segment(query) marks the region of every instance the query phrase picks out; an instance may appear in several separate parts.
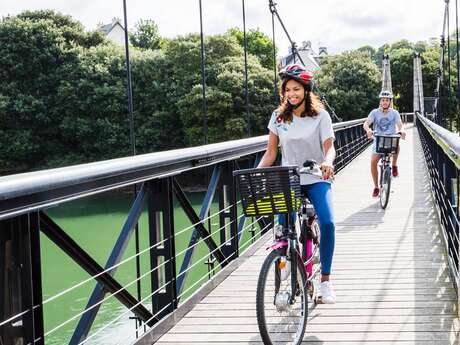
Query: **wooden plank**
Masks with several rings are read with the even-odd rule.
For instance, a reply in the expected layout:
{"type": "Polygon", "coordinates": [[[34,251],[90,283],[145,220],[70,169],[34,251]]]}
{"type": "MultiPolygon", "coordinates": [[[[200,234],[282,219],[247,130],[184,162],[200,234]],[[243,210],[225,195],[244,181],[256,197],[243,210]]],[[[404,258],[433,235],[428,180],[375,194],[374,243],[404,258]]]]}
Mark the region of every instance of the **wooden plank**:
{"type": "MultiPolygon", "coordinates": [[[[370,309],[374,310],[381,309],[389,309],[393,310],[408,309],[413,310],[417,309],[428,310],[441,310],[455,312],[457,311],[457,303],[453,301],[448,302],[444,301],[426,301],[422,302],[412,301],[405,301],[405,303],[388,301],[377,301],[373,302],[361,301],[355,301],[347,299],[347,302],[342,302],[340,301],[332,305],[321,305],[319,310],[323,311],[328,310],[346,309],[344,310],[370,309]]],[[[197,305],[194,310],[224,310],[229,309],[231,310],[236,309],[240,311],[245,310],[255,310],[255,303],[224,303],[202,303],[197,305]]]]}
{"type": "MultiPolygon", "coordinates": [[[[428,292],[423,288],[419,287],[416,289],[411,285],[406,286],[403,288],[394,287],[391,289],[387,289],[383,286],[374,285],[368,286],[369,290],[365,290],[360,294],[359,285],[341,285],[335,284],[337,296],[343,296],[347,300],[351,300],[356,297],[365,295],[372,296],[426,296],[427,299],[433,299],[437,296],[449,296],[449,298],[455,300],[457,296],[456,290],[451,289],[451,285],[444,287],[450,290],[444,290],[429,289],[428,292]]],[[[210,295],[213,296],[220,296],[224,298],[230,295],[234,296],[234,290],[240,287],[236,286],[235,285],[233,289],[225,287],[224,286],[218,295],[210,295]]],[[[242,287],[239,291],[241,296],[252,296],[255,298],[254,288],[242,287]]],[[[417,297],[409,297],[413,299],[417,297]]]]}
{"type": "MultiPolygon", "coordinates": [[[[439,296],[433,295],[422,295],[408,295],[406,289],[406,295],[393,295],[389,296],[385,295],[369,295],[365,293],[358,295],[345,295],[341,294],[337,296],[344,296],[348,302],[370,302],[374,303],[393,302],[404,302],[404,306],[408,302],[423,305],[436,302],[443,302],[452,301],[456,296],[455,294],[443,295],[439,296]]],[[[220,305],[233,304],[236,306],[238,304],[254,304],[255,300],[255,295],[251,296],[245,296],[242,294],[238,294],[238,296],[215,296],[208,296],[201,301],[201,304],[216,304],[220,305]]]]}
{"type": "MultiPolygon", "coordinates": [[[[443,332],[458,331],[458,329],[454,329],[454,325],[449,324],[431,323],[417,323],[404,323],[400,324],[390,323],[371,324],[365,323],[350,323],[344,324],[336,323],[332,328],[330,324],[317,324],[309,323],[307,326],[307,333],[328,333],[361,332],[443,332]]],[[[254,323],[252,324],[229,325],[223,324],[199,324],[199,329],[197,324],[187,325],[179,324],[169,333],[174,334],[188,333],[190,334],[199,333],[205,333],[209,334],[218,333],[258,333],[258,325],[254,323]]],[[[270,329],[283,329],[287,321],[273,320],[269,321],[276,322],[270,325],[270,329]]]]}
{"type": "MultiPolygon", "coordinates": [[[[347,332],[339,333],[326,332],[313,335],[306,335],[303,340],[308,342],[313,336],[318,340],[319,335],[322,341],[346,341],[350,342],[369,341],[387,341],[390,339],[397,339],[400,341],[428,341],[449,340],[452,336],[450,332],[383,332],[379,333],[369,332],[347,332]]],[[[211,334],[201,333],[169,333],[163,336],[161,341],[165,342],[170,341],[187,341],[191,344],[197,342],[204,342],[217,343],[231,339],[237,342],[243,342],[260,341],[261,339],[258,332],[250,333],[242,333],[237,332],[233,333],[215,333],[211,334]]]]}
{"type": "MultiPolygon", "coordinates": [[[[310,336],[309,340],[303,341],[302,345],[367,345],[402,345],[415,344],[414,342],[402,341],[395,340],[390,342],[384,341],[355,341],[351,342],[333,341],[324,341],[319,339],[315,339],[310,336]]],[[[194,342],[193,345],[207,345],[211,344],[228,345],[263,345],[262,341],[256,342],[258,341],[245,341],[243,342],[233,341],[231,342],[221,342],[217,343],[209,342],[194,342]]],[[[416,345],[458,345],[458,343],[454,341],[446,340],[438,340],[434,342],[431,340],[417,340],[416,345]]],[[[156,343],[160,345],[162,344],[175,345],[187,345],[191,343],[185,341],[181,342],[175,341],[161,341],[156,343]]]]}
{"type": "MultiPolygon", "coordinates": [[[[435,315],[449,317],[449,316],[453,317],[457,314],[453,310],[453,308],[447,308],[440,307],[436,308],[417,308],[413,309],[407,308],[397,308],[393,309],[387,308],[358,308],[348,309],[342,308],[314,310],[309,312],[309,317],[338,316],[385,316],[389,317],[400,316],[431,316],[435,315]]],[[[246,309],[239,310],[235,309],[219,309],[211,310],[202,308],[193,310],[186,316],[189,317],[256,317],[255,309],[250,310],[246,309]]]]}
{"type": "MultiPolygon", "coordinates": [[[[431,340],[417,340],[416,343],[412,341],[408,342],[407,340],[400,341],[396,340],[390,342],[377,340],[377,341],[356,341],[351,342],[347,341],[326,341],[318,339],[319,338],[309,337],[308,340],[303,341],[301,345],[351,345],[349,344],[358,345],[406,345],[410,344],[423,345],[458,345],[457,341],[445,340],[437,340],[434,342],[431,340]]],[[[194,345],[207,345],[211,344],[228,345],[263,345],[263,341],[246,341],[242,342],[236,341],[230,342],[220,342],[216,343],[210,342],[193,342],[194,345]]],[[[186,341],[182,342],[174,341],[162,341],[155,344],[182,345],[186,345],[191,343],[186,341]]]]}
{"type": "MultiPolygon", "coordinates": [[[[453,329],[458,330],[459,328],[459,324],[458,319],[454,319],[454,317],[428,315],[422,316],[418,315],[404,316],[397,316],[397,315],[389,317],[385,316],[380,316],[368,315],[366,316],[326,316],[310,318],[308,322],[309,325],[316,324],[330,325],[343,324],[421,324],[444,325],[450,325],[453,329]]],[[[215,325],[219,324],[228,325],[257,324],[257,320],[250,317],[237,317],[214,317],[210,318],[202,317],[186,317],[177,325],[215,325]]]]}

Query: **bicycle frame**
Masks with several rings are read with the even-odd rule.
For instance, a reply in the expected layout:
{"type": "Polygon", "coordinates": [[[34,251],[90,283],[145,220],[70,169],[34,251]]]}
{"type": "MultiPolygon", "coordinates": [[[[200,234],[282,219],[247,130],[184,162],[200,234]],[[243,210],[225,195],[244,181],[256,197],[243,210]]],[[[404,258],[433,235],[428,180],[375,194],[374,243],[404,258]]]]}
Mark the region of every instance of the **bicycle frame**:
{"type": "MultiPolygon", "coordinates": [[[[300,253],[296,230],[295,229],[295,224],[291,225],[291,217],[286,214],[286,227],[287,231],[286,235],[278,239],[275,238],[275,241],[269,248],[276,250],[280,248],[286,248],[286,258],[291,261],[291,267],[297,267],[297,260],[303,263],[302,267],[307,277],[307,281],[310,282],[320,270],[320,264],[313,271],[313,259],[319,250],[319,246],[313,243],[313,238],[307,238],[311,235],[306,232],[313,232],[312,228],[317,222],[317,217],[315,212],[308,214],[307,209],[312,206],[307,197],[303,195],[302,200],[302,204],[298,213],[298,220],[300,223],[301,235],[307,236],[300,253]]],[[[291,273],[291,280],[292,287],[296,286],[297,272],[294,268],[291,273]]]]}
{"type": "Polygon", "coordinates": [[[380,205],[382,209],[386,209],[389,201],[391,189],[392,170],[390,164],[390,154],[386,153],[381,157],[380,172],[380,205]]]}

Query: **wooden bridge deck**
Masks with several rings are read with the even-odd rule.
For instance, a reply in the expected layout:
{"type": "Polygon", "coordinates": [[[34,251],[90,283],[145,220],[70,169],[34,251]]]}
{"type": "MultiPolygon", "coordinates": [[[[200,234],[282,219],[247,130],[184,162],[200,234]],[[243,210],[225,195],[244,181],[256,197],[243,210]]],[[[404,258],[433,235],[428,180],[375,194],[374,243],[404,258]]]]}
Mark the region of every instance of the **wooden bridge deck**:
{"type": "MultiPolygon", "coordinates": [[[[310,311],[304,344],[380,344],[458,344],[459,324],[457,298],[449,275],[443,241],[433,205],[422,152],[416,129],[410,129],[408,139],[402,143],[402,151],[399,164],[401,177],[393,181],[393,190],[387,210],[381,210],[377,199],[371,199],[372,184],[369,169],[369,148],[339,175],[334,186],[336,233],[336,249],[333,266],[333,279],[338,299],[336,305],[319,305],[310,311]]],[[[255,295],[258,272],[266,253],[262,244],[258,250],[187,314],[167,333],[158,340],[156,344],[261,344],[255,313],[255,295]]]]}

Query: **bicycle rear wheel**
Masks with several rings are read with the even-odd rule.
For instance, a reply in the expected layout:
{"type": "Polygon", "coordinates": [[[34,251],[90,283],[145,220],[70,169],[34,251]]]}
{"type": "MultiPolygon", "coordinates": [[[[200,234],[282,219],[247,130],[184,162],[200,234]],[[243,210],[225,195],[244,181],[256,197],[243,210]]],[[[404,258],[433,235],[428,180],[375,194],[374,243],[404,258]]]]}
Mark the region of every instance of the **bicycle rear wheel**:
{"type": "Polygon", "coordinates": [[[257,318],[260,334],[265,345],[278,344],[282,344],[299,345],[302,341],[306,326],[308,313],[307,279],[300,258],[297,262],[297,285],[293,293],[291,286],[291,279],[292,267],[288,266],[289,261],[286,261],[286,250],[281,248],[271,252],[264,261],[259,277],[257,289],[256,304],[257,318]],[[294,304],[289,302],[294,293],[295,296],[294,304]]]}
{"type": "Polygon", "coordinates": [[[380,204],[383,210],[387,207],[389,200],[390,196],[391,182],[391,169],[388,165],[383,173],[382,180],[382,182],[380,194],[380,204]]]}

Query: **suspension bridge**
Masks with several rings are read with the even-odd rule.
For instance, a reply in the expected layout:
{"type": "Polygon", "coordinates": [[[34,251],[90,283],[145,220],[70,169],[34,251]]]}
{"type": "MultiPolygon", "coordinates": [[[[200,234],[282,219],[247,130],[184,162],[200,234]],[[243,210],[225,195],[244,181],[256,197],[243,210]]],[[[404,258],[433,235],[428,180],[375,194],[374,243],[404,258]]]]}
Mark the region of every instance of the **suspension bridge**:
{"type": "MultiPolygon", "coordinates": [[[[164,152],[154,153],[50,170],[0,177],[0,345],[47,344],[65,327],[71,327],[70,344],[261,344],[255,314],[255,296],[257,276],[269,242],[274,221],[271,217],[245,218],[242,214],[232,173],[234,169],[255,166],[266,148],[267,137],[263,136],[164,152]],[[50,215],[53,208],[77,200],[86,200],[93,195],[123,190],[135,187],[135,195],[111,252],[104,264],[99,262],[50,215]],[[44,235],[88,274],[88,278],[50,296],[43,296],[43,263],[40,244],[44,235]],[[72,310],[73,315],[50,327],[45,327],[44,312],[50,303],[54,303],[84,286],[90,286],[83,310],[72,310]],[[181,185],[181,176],[207,181],[208,187],[198,211],[193,206],[181,185]],[[118,281],[116,271],[136,261],[135,277],[128,283],[118,281]],[[97,323],[97,318],[104,304],[111,299],[120,303],[117,311],[97,323]],[[189,221],[189,226],[178,228],[174,205],[179,205],[189,221]],[[133,235],[137,243],[135,255],[126,256],[126,249],[133,235]],[[144,229],[149,243],[143,248],[138,247],[139,233],[144,229]],[[139,226],[143,218],[145,227],[139,226]]],[[[369,171],[370,145],[362,127],[364,119],[342,122],[318,89],[332,116],[338,121],[334,123],[337,179],[334,185],[334,206],[337,236],[333,272],[338,302],[333,305],[311,305],[304,344],[458,344],[460,327],[458,301],[459,273],[458,269],[460,140],[458,134],[446,129],[446,80],[451,76],[445,68],[444,53],[451,49],[443,40],[436,92],[428,108],[423,92],[423,82],[420,56],[415,54],[413,79],[414,107],[412,113],[403,114],[407,129],[407,140],[402,143],[399,178],[393,182],[390,204],[384,211],[370,195],[372,185],[369,171]]],[[[382,87],[391,89],[390,57],[383,58],[382,87]]],[[[273,24],[277,18],[291,42],[294,54],[297,47],[290,37],[273,2],[269,1],[273,24]]],[[[443,28],[445,36],[449,5],[447,0],[443,28]]]]}

